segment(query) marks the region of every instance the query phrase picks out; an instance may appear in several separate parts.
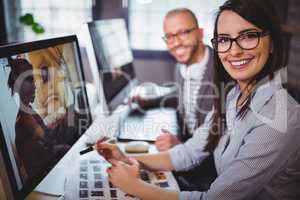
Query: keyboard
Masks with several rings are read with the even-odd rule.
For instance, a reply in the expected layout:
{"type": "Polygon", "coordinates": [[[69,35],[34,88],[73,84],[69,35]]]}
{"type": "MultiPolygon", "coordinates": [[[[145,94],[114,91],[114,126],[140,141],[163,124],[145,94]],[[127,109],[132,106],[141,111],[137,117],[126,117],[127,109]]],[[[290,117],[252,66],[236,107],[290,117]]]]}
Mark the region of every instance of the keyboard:
{"type": "Polygon", "coordinates": [[[148,110],[144,113],[132,113],[125,117],[120,119],[118,138],[122,140],[138,140],[154,142],[157,136],[161,133],[161,129],[169,130],[172,134],[177,135],[179,130],[176,114],[176,110],[171,108],[156,108],[148,110]]]}

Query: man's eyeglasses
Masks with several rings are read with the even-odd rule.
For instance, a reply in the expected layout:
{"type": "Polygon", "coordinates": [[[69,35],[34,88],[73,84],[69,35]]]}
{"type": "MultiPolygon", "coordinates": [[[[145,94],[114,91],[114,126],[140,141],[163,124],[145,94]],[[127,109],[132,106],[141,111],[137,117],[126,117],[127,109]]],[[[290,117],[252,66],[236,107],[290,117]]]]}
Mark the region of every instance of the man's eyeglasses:
{"type": "Polygon", "coordinates": [[[197,30],[197,27],[193,27],[195,28],[191,28],[186,30],[179,31],[178,33],[174,34],[167,34],[162,37],[163,40],[168,44],[173,43],[175,39],[175,37],[177,37],[181,40],[186,40],[188,37],[189,33],[190,33],[195,30],[197,30]]]}
{"type": "Polygon", "coordinates": [[[242,49],[246,50],[250,50],[255,48],[259,45],[260,39],[260,38],[265,36],[269,34],[269,32],[267,31],[260,31],[262,32],[254,31],[256,32],[253,31],[249,32],[243,33],[238,36],[235,38],[231,38],[227,36],[219,36],[215,38],[211,39],[212,44],[214,49],[219,53],[224,53],[230,50],[231,47],[233,42],[237,42],[235,43],[242,49]]]}

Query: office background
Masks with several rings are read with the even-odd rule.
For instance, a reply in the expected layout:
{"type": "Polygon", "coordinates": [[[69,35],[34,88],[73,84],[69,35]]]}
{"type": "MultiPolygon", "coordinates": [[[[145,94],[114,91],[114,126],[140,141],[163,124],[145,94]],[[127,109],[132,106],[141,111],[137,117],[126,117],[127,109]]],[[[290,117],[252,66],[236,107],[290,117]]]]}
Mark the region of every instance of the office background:
{"type": "MultiPolygon", "coordinates": [[[[215,7],[221,4],[224,0],[207,1],[191,0],[166,0],[162,1],[154,0],[81,0],[45,0],[41,1],[33,0],[0,0],[0,43],[3,44],[10,42],[14,42],[33,39],[57,33],[64,34],[76,32],[84,22],[100,19],[117,18],[125,18],[128,26],[130,40],[134,55],[134,64],[137,77],[140,82],[151,81],[158,83],[164,83],[173,80],[174,60],[169,56],[161,39],[162,29],[162,18],[167,10],[176,7],[181,7],[186,6],[192,8],[196,13],[200,23],[206,30],[205,42],[209,44],[209,40],[211,33],[211,18],[205,16],[213,15],[215,7]],[[26,12],[32,13],[38,22],[45,26],[46,30],[46,34],[38,35],[34,35],[28,27],[22,26],[18,20],[19,17],[26,12]]],[[[291,84],[294,88],[300,88],[299,78],[300,72],[298,68],[300,64],[299,54],[300,44],[300,3],[296,0],[273,0],[276,7],[278,9],[284,30],[288,33],[286,37],[289,42],[288,70],[289,74],[288,79],[291,84]]]]}

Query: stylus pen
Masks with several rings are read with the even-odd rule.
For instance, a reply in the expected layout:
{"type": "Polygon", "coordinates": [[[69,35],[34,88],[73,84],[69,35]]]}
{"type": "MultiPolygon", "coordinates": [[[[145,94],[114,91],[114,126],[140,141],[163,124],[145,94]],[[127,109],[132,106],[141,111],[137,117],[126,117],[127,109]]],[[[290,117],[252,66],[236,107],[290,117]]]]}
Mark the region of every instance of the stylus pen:
{"type": "MultiPolygon", "coordinates": [[[[91,146],[79,152],[80,155],[83,155],[89,152],[94,150],[96,147],[96,145],[92,145],[94,146],[91,146]]],[[[115,143],[115,139],[114,138],[104,137],[101,139],[100,138],[100,142],[115,143]]]]}

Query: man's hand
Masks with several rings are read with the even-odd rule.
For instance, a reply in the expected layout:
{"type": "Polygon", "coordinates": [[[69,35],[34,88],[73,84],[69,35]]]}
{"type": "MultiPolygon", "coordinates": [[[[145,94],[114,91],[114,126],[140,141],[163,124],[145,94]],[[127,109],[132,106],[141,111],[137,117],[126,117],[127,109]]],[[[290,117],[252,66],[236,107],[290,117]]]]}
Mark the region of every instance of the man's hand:
{"type": "Polygon", "coordinates": [[[143,108],[147,106],[147,102],[146,99],[145,99],[142,97],[138,95],[136,96],[132,96],[134,97],[129,98],[129,103],[128,101],[129,106],[132,106],[133,103],[135,103],[141,108],[143,108]]]}
{"type": "Polygon", "coordinates": [[[180,143],[181,143],[177,138],[176,136],[172,134],[168,131],[164,129],[162,129],[163,134],[160,135],[156,138],[155,145],[158,151],[165,151],[180,143]]]}

